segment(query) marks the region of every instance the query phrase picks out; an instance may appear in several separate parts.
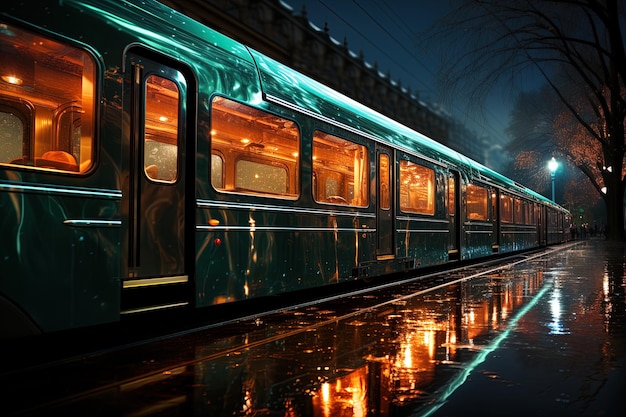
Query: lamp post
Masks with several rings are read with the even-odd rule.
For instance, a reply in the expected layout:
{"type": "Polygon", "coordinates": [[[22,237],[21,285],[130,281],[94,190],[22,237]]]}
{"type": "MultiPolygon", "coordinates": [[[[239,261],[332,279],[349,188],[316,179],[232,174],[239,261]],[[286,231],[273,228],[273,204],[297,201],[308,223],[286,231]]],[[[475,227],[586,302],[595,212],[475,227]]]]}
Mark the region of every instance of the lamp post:
{"type": "Polygon", "coordinates": [[[552,201],[555,202],[555,175],[556,171],[558,168],[559,164],[553,156],[550,161],[548,163],[548,168],[550,172],[551,179],[552,197],[552,201]]]}

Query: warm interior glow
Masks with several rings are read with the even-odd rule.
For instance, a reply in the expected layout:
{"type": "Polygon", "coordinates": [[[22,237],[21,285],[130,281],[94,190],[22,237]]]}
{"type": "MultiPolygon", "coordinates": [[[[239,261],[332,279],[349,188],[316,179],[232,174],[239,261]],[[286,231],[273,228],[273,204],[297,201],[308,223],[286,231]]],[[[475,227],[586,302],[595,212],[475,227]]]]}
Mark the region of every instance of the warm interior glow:
{"type": "Polygon", "coordinates": [[[5,114],[12,118],[14,125],[2,127],[4,140],[2,146],[3,155],[0,163],[75,173],[85,172],[91,167],[93,158],[94,96],[95,63],[92,57],[85,51],[65,43],[54,41],[11,25],[5,24],[0,32],[1,49],[0,66],[0,93],[2,105],[9,109],[5,114]]]}
{"type": "Polygon", "coordinates": [[[15,85],[21,85],[23,84],[23,80],[21,78],[14,76],[8,75],[4,75],[0,78],[7,83],[15,85]]]}

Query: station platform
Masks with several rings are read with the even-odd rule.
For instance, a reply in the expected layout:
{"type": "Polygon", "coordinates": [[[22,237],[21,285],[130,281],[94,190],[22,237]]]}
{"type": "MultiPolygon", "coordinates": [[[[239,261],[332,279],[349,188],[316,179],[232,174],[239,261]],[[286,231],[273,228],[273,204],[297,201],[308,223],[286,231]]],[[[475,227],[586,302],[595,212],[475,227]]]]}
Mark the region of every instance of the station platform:
{"type": "Polygon", "coordinates": [[[451,416],[622,416],[626,375],[626,245],[592,239],[573,242],[477,269],[469,268],[416,280],[399,281],[371,291],[363,290],[290,309],[206,327],[167,338],[53,362],[0,371],[2,390],[1,415],[128,416],[451,416]]]}

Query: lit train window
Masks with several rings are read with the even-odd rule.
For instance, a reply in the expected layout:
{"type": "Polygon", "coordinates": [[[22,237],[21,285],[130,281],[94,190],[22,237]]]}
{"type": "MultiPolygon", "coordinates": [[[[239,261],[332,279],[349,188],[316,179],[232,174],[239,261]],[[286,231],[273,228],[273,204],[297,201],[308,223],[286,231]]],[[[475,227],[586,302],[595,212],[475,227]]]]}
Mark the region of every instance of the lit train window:
{"type": "Polygon", "coordinates": [[[513,223],[513,200],[511,196],[505,195],[501,195],[500,202],[500,217],[502,222],[507,223],[513,223]]]}
{"type": "Polygon", "coordinates": [[[70,45],[0,22],[0,113],[0,163],[23,167],[45,168],[50,170],[77,173],[86,172],[92,166],[93,152],[95,97],[95,62],[87,52],[70,45]],[[27,111],[6,111],[14,102],[27,103],[27,111]]]}
{"type": "Polygon", "coordinates": [[[455,184],[456,182],[454,177],[449,177],[448,180],[448,212],[451,216],[455,215],[456,209],[456,197],[455,184]]]}
{"type": "Polygon", "coordinates": [[[390,170],[389,155],[383,153],[379,155],[379,187],[380,193],[379,197],[380,201],[380,208],[383,210],[390,210],[390,194],[389,190],[391,182],[390,177],[390,170]]]}
{"type": "Polygon", "coordinates": [[[514,215],[514,219],[515,223],[520,224],[524,224],[526,220],[525,221],[524,213],[522,205],[522,201],[518,198],[514,198],[514,208],[515,212],[514,215]]]}
{"type": "Polygon", "coordinates": [[[235,172],[235,187],[239,190],[249,190],[263,193],[284,195],[288,193],[288,171],[286,165],[271,165],[264,162],[259,162],[252,160],[240,159],[236,161],[235,172]]]}
{"type": "Polygon", "coordinates": [[[472,184],[468,184],[466,189],[467,199],[467,218],[473,220],[488,220],[488,191],[486,188],[472,184]]]}
{"type": "Polygon", "coordinates": [[[20,162],[24,154],[24,144],[28,144],[29,140],[27,130],[31,116],[32,110],[15,102],[15,103],[5,100],[0,99],[0,137],[0,163],[13,163],[20,162]]]}
{"type": "Polygon", "coordinates": [[[178,176],[178,122],[180,102],[180,95],[178,86],[171,80],[155,75],[150,75],[146,80],[145,120],[144,143],[144,170],[147,177],[154,181],[171,183],[175,182],[178,176]]]}
{"type": "Polygon", "coordinates": [[[264,111],[221,97],[216,97],[212,103],[211,151],[211,182],[214,188],[220,191],[288,198],[298,198],[300,190],[299,176],[300,162],[300,135],[297,125],[292,121],[264,111]]]}
{"type": "Polygon", "coordinates": [[[409,212],[432,215],[435,213],[435,175],[434,170],[407,160],[400,160],[400,209],[405,212],[409,212]]]}
{"type": "Polygon", "coordinates": [[[369,187],[369,154],[366,147],[348,140],[332,135],[316,131],[313,138],[313,168],[315,181],[313,190],[314,198],[317,202],[363,207],[368,206],[369,187]]]}
{"type": "Polygon", "coordinates": [[[533,204],[529,202],[525,202],[524,207],[525,205],[525,210],[526,214],[525,216],[526,220],[526,224],[532,225],[535,223],[534,212],[534,206],[533,204]]]}
{"type": "Polygon", "coordinates": [[[211,154],[211,181],[214,188],[219,189],[224,189],[224,180],[223,176],[224,168],[224,162],[222,156],[217,154],[211,154]]]}

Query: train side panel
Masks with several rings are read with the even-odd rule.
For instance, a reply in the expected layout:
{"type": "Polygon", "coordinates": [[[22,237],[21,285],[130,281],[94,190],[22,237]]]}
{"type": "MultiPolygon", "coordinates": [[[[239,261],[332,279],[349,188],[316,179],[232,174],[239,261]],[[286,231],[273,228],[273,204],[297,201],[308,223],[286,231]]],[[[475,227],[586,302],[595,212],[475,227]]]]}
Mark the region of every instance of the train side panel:
{"type": "MultiPolygon", "coordinates": [[[[259,92],[254,66],[244,47],[197,24],[187,26],[195,33],[188,38],[172,40],[161,36],[162,20],[145,18],[145,11],[129,3],[100,2],[97,6],[69,1],[62,6],[3,5],[2,51],[5,58],[25,77],[0,81],[0,114],[3,123],[0,156],[0,205],[5,215],[0,223],[3,236],[0,281],[0,308],[3,312],[3,337],[10,337],[23,331],[44,332],[116,321],[120,318],[122,284],[131,277],[128,263],[129,209],[129,143],[131,116],[123,85],[131,79],[125,49],[142,42],[145,50],[169,63],[182,52],[189,53],[197,35],[226,49],[205,46],[205,55],[195,60],[183,59],[197,67],[205,102],[212,91],[218,90],[247,99],[259,92]],[[18,23],[12,16],[31,21],[31,26],[18,23]],[[33,14],[33,8],[48,11],[33,14]]],[[[177,19],[190,20],[177,14],[165,13],[171,24],[184,25],[177,19]]],[[[164,5],[151,4],[155,16],[163,14],[164,5]]],[[[189,143],[190,152],[195,153],[195,139],[189,143]]],[[[194,193],[190,191],[186,197],[192,206],[194,193]]],[[[176,67],[188,68],[185,63],[176,67]]]]}
{"type": "Polygon", "coordinates": [[[302,115],[274,105],[256,106],[217,96],[212,101],[211,142],[208,149],[212,162],[208,172],[199,174],[198,181],[207,194],[198,201],[197,240],[197,306],[203,306],[316,287],[353,279],[362,259],[371,259],[373,252],[374,215],[371,208],[369,182],[376,175],[370,162],[372,146],[362,138],[332,126],[312,121],[302,115]]]}
{"type": "MultiPolygon", "coordinates": [[[[120,157],[120,134],[110,136],[106,148],[98,149],[99,137],[96,132],[115,132],[115,126],[104,122],[121,118],[114,108],[99,107],[97,97],[103,88],[99,55],[85,46],[45,32],[36,27],[26,28],[3,18],[4,27],[1,36],[4,64],[15,65],[12,78],[4,76],[0,86],[0,112],[3,132],[0,149],[0,205],[3,215],[0,225],[3,238],[0,261],[1,309],[12,313],[3,315],[9,334],[27,329],[32,332],[56,330],[117,320],[119,313],[120,246],[121,235],[119,179],[116,164],[120,157]],[[37,324],[30,327],[29,320],[37,324]]],[[[77,11],[57,11],[42,17],[42,24],[50,19],[79,19],[77,11]]],[[[86,19],[85,24],[97,27],[98,23],[86,19]]]]}
{"type": "Polygon", "coordinates": [[[400,154],[398,162],[399,170],[399,192],[397,222],[397,254],[400,259],[405,259],[409,269],[442,264],[449,260],[448,247],[451,238],[450,233],[446,201],[446,170],[405,154],[400,154]]]}
{"type": "Polygon", "coordinates": [[[268,206],[245,209],[224,204],[222,209],[204,201],[201,205],[206,208],[203,214],[219,220],[224,226],[207,226],[199,228],[197,238],[199,246],[197,267],[198,275],[197,306],[205,306],[318,287],[351,279],[360,259],[359,250],[367,239],[362,237],[359,228],[369,220],[358,216],[319,210],[307,214],[294,209],[287,216],[282,207],[268,206]]]}
{"type": "Polygon", "coordinates": [[[463,193],[463,217],[464,221],[462,226],[463,234],[463,244],[462,259],[473,259],[492,255],[497,244],[498,234],[497,229],[494,224],[496,214],[493,210],[492,199],[492,188],[488,185],[476,182],[469,182],[464,184],[463,193]]]}
{"type": "Polygon", "coordinates": [[[535,218],[536,212],[534,203],[526,199],[511,195],[507,193],[501,193],[499,200],[499,221],[501,233],[500,252],[512,252],[537,247],[539,243],[537,220],[535,218]]]}
{"type": "Polygon", "coordinates": [[[300,290],[356,279],[410,271],[455,260],[468,260],[563,241],[568,215],[548,200],[449,149],[155,1],[66,1],[51,4],[42,0],[0,6],[0,196],[0,308],[2,337],[73,328],[117,321],[125,314],[174,307],[201,307],[300,290]]]}
{"type": "Polygon", "coordinates": [[[30,327],[27,323],[32,319],[43,332],[88,325],[116,320],[119,314],[120,236],[119,211],[119,192],[83,187],[70,189],[60,189],[53,175],[51,183],[44,180],[45,175],[31,174],[32,182],[22,183],[2,181],[3,192],[0,196],[0,208],[3,214],[1,225],[3,240],[0,281],[4,303],[0,303],[7,325],[19,333],[21,327],[30,327]],[[21,313],[14,309],[8,306],[19,306],[21,313]],[[6,314],[9,309],[15,313],[6,314]]]}

